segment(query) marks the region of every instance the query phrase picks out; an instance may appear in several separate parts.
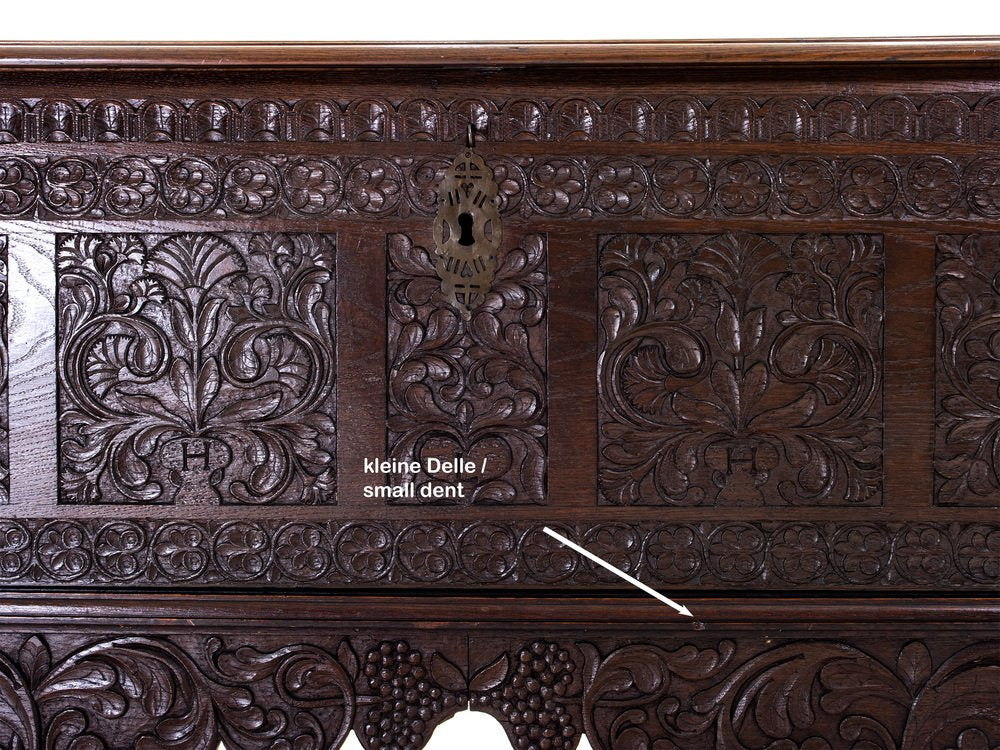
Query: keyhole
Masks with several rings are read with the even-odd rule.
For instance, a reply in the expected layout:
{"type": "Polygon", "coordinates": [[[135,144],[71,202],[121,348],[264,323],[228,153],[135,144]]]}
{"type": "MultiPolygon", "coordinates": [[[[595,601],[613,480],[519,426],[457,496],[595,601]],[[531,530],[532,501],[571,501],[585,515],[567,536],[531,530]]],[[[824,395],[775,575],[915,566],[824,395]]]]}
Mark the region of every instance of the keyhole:
{"type": "Polygon", "coordinates": [[[469,246],[475,244],[475,240],[472,233],[472,229],[474,222],[473,216],[470,213],[464,212],[458,215],[458,222],[460,226],[461,234],[457,244],[464,246],[469,246]]]}

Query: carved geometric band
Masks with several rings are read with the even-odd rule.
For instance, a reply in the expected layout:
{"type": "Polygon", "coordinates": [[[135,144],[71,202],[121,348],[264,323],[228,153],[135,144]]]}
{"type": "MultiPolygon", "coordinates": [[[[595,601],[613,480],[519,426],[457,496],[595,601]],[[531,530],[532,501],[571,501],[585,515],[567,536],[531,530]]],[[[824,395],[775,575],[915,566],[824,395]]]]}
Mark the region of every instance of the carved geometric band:
{"type": "MultiPolygon", "coordinates": [[[[991,156],[865,156],[828,158],[804,155],[718,158],[661,157],[488,157],[498,186],[500,213],[530,217],[626,217],[721,218],[761,216],[769,218],[994,218],[1000,216],[1000,158],[991,156]]],[[[437,187],[451,161],[447,156],[412,157],[325,157],[284,154],[265,156],[131,156],[119,157],[0,155],[0,217],[167,218],[273,216],[284,218],[352,218],[432,216],[437,208],[437,187]]]]}
{"type": "Polygon", "coordinates": [[[32,104],[23,100],[0,100],[0,142],[187,142],[362,141],[454,141],[463,136],[469,122],[490,141],[788,142],[941,142],[986,143],[1000,141],[1000,96],[918,94],[875,97],[836,96],[803,98],[799,96],[763,98],[678,95],[656,99],[631,95],[604,101],[581,98],[441,99],[421,98],[393,102],[378,98],[336,101],[331,99],[281,100],[185,100],[43,99],[32,104]]]}
{"type": "MultiPolygon", "coordinates": [[[[215,520],[0,519],[0,578],[6,585],[120,583],[179,585],[249,585],[296,584],[350,586],[433,584],[611,586],[616,579],[543,534],[541,523],[494,521],[466,522],[215,520]]],[[[1000,582],[1000,524],[857,521],[803,522],[766,521],[713,523],[640,523],[586,522],[550,525],[637,577],[654,585],[731,587],[787,590],[803,586],[878,587],[909,589],[988,589],[1000,582]]]]}

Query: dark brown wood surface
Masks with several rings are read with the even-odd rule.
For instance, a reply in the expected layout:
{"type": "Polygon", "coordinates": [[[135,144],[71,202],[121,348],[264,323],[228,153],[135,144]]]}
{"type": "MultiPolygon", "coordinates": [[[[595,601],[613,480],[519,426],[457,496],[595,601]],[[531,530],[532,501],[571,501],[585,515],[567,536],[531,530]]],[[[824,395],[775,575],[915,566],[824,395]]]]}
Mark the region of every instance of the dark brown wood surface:
{"type": "Polygon", "coordinates": [[[516,748],[573,747],[584,731],[596,747],[976,750],[998,746],[996,604],[1000,565],[1000,49],[995,39],[867,42],[413,45],[10,45],[0,48],[0,249],[4,250],[0,544],[0,746],[14,748],[331,747],[353,726],[367,748],[421,748],[436,724],[467,705],[498,717],[516,748]],[[474,304],[442,282],[439,199],[470,128],[496,191],[494,209],[450,214],[450,233],[485,217],[498,243],[479,253],[474,304]],[[542,533],[548,525],[693,608],[695,623],[675,616],[542,533]],[[411,460],[457,453],[482,463],[482,472],[364,474],[365,458],[411,460]],[[367,498],[364,487],[407,479],[419,487],[462,480],[462,498],[367,498]]]}

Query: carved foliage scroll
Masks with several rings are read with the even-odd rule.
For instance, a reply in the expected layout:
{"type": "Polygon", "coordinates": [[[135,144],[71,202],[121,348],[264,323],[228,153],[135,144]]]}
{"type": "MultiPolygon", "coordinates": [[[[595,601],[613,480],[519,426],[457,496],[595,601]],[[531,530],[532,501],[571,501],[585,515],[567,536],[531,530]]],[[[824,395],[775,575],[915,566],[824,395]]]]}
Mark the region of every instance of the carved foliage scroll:
{"type": "Polygon", "coordinates": [[[880,237],[864,235],[765,235],[730,233],[719,235],[619,235],[604,240],[600,253],[600,356],[598,361],[601,502],[620,504],[724,505],[801,504],[881,504],[883,260],[880,237]]]}
{"type": "Polygon", "coordinates": [[[917,640],[896,644],[895,661],[888,664],[864,649],[843,641],[796,641],[746,653],[735,641],[723,640],[714,645],[688,644],[664,648],[642,644],[617,649],[599,664],[583,700],[588,736],[596,750],[636,747],[670,750],[740,750],[757,747],[767,750],[960,750],[992,750],[1000,740],[1000,715],[997,710],[995,686],[1000,675],[996,644],[978,642],[935,663],[924,641],[917,640]]]}
{"type": "Polygon", "coordinates": [[[965,236],[940,235],[937,240],[937,285],[936,302],[937,352],[936,363],[935,500],[942,505],[1000,506],[1000,234],[973,234],[965,236]]]}
{"type": "MultiPolygon", "coordinates": [[[[459,454],[480,463],[485,459],[486,471],[465,478],[467,503],[481,504],[543,503],[545,499],[547,410],[546,373],[546,257],[544,237],[528,234],[517,247],[498,252],[496,275],[484,300],[466,320],[463,309],[447,303],[428,250],[400,233],[388,237],[388,454],[393,459],[424,462],[430,456],[450,459],[459,454]]],[[[431,477],[406,475],[401,481],[427,482],[431,477]]]]}
{"type": "Polygon", "coordinates": [[[497,718],[516,750],[572,750],[585,732],[595,750],[630,748],[682,750],[993,750],[1000,742],[996,687],[1000,674],[996,643],[970,637],[966,643],[886,634],[879,640],[853,631],[834,639],[675,636],[631,641],[590,630],[593,640],[510,637],[504,640],[462,634],[399,638],[379,630],[369,636],[309,633],[296,638],[241,634],[184,636],[13,634],[0,638],[0,740],[5,748],[213,750],[221,740],[228,748],[336,749],[352,728],[366,750],[421,750],[439,724],[467,705],[497,718]]]}
{"type": "Polygon", "coordinates": [[[60,503],[331,503],[334,498],[334,348],[332,331],[334,242],[330,236],[298,234],[59,235],[58,240],[58,350],[60,503]]]}

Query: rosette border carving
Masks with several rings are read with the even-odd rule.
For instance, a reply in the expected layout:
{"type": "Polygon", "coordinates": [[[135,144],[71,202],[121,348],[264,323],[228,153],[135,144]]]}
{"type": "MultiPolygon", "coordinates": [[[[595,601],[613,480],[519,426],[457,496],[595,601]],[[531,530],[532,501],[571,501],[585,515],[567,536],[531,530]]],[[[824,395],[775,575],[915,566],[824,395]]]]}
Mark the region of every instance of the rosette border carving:
{"type": "MultiPolygon", "coordinates": [[[[699,156],[487,156],[485,160],[498,187],[497,203],[501,216],[576,218],[729,218],[762,217],[787,221],[805,218],[917,220],[952,219],[994,219],[1000,216],[1000,157],[967,155],[885,156],[830,156],[794,153],[784,156],[703,157],[699,156]]],[[[324,217],[353,220],[435,215],[437,188],[450,162],[450,153],[426,156],[321,156],[286,152],[252,156],[191,154],[117,157],[4,153],[0,157],[0,218],[39,218],[212,219],[272,217],[307,220],[324,217]]]]}
{"type": "MultiPolygon", "coordinates": [[[[508,586],[615,587],[618,580],[574,554],[543,533],[541,523],[494,520],[461,522],[220,520],[85,519],[65,520],[8,518],[0,520],[0,582],[3,586],[138,584],[182,588],[195,586],[264,587],[275,585],[336,587],[476,585],[501,589],[508,586]]],[[[868,520],[816,522],[747,521],[714,523],[622,522],[583,522],[552,524],[562,534],[580,542],[634,576],[654,586],[789,590],[807,585],[838,588],[882,588],[906,590],[993,590],[1000,582],[1000,525],[985,522],[963,523],[891,522],[868,520]]]]}

